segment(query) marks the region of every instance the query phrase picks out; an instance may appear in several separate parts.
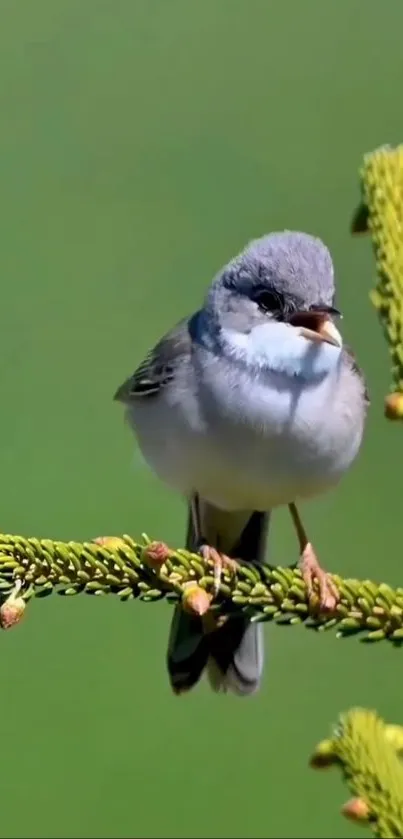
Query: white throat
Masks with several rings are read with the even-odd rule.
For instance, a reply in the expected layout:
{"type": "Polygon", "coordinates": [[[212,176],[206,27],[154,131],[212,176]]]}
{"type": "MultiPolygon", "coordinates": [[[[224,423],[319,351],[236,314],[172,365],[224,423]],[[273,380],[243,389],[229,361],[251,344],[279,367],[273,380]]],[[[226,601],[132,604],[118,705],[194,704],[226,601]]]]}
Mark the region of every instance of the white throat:
{"type": "Polygon", "coordinates": [[[341,356],[342,348],[325,342],[314,342],[298,334],[297,328],[285,323],[271,322],[256,326],[248,333],[243,333],[227,328],[221,329],[221,336],[224,350],[226,355],[242,361],[248,367],[292,377],[299,377],[309,381],[319,380],[339,367],[341,356]]]}

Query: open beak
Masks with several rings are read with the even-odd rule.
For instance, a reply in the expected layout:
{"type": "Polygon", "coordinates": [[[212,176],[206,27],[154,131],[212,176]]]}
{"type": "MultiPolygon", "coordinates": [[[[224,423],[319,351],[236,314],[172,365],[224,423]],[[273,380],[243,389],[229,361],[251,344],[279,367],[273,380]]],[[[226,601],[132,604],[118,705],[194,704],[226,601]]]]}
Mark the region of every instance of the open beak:
{"type": "Polygon", "coordinates": [[[289,321],[291,325],[298,329],[300,335],[313,342],[325,342],[340,348],[343,343],[341,335],[330,315],[332,314],[341,315],[338,311],[329,307],[325,309],[317,307],[313,310],[293,313],[289,321]]]}

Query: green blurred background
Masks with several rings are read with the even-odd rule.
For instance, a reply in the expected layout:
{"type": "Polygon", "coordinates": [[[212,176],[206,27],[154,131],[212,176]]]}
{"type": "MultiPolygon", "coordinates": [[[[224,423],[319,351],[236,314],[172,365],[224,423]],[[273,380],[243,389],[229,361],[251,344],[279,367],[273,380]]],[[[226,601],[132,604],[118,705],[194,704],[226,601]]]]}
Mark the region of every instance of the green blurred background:
{"type": "MultiPolygon", "coordinates": [[[[334,254],[346,337],[354,344],[373,397],[367,436],[360,460],[337,492],[306,507],[306,522],[325,565],[343,574],[379,578],[402,584],[401,531],[401,430],[383,420],[382,402],[389,383],[388,355],[368,295],[375,271],[369,240],[350,238],[349,221],[358,197],[357,173],[364,151],[403,138],[401,106],[403,6],[399,3],[236,0],[0,0],[1,379],[1,523],[2,531],[69,539],[141,531],[180,546],[184,530],[184,504],[156,481],[136,454],[119,406],[111,402],[114,390],[173,321],[195,308],[213,273],[250,238],[272,229],[298,228],[323,236],[334,254]]],[[[121,604],[112,598],[54,598],[33,603],[22,625],[2,639],[0,837],[321,837],[362,835],[338,815],[346,794],[338,775],[317,775],[306,767],[309,753],[341,711],[356,703],[377,707],[390,721],[403,721],[403,653],[382,645],[371,647],[293,628],[266,627],[268,667],[262,692],[249,701],[211,695],[205,683],[185,699],[171,697],[163,662],[170,614],[168,605],[121,604]]],[[[296,561],[296,544],[287,516],[276,513],[271,556],[279,563],[296,561]]]]}

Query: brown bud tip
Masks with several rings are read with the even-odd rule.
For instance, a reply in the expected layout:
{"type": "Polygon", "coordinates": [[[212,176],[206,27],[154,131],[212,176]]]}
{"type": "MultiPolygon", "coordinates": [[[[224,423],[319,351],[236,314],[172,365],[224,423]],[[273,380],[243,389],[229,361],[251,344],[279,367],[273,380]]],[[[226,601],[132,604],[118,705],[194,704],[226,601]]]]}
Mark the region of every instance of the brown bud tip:
{"type": "Polygon", "coordinates": [[[184,609],[188,612],[202,616],[209,610],[212,597],[202,588],[195,583],[189,583],[184,589],[182,597],[182,604],[184,609]]]}
{"type": "Polygon", "coordinates": [[[386,418],[393,420],[399,420],[403,419],[403,393],[399,392],[394,393],[390,394],[385,398],[385,410],[384,410],[386,418]]]}
{"type": "Polygon", "coordinates": [[[0,605],[0,627],[3,629],[8,629],[20,622],[24,613],[26,606],[24,599],[18,594],[21,587],[21,583],[19,580],[19,583],[4,602],[0,605]]]}
{"type": "Polygon", "coordinates": [[[370,810],[366,802],[361,797],[355,797],[346,802],[342,808],[341,813],[348,819],[355,822],[367,822],[369,817],[370,810]]]}
{"type": "Polygon", "coordinates": [[[166,562],[170,555],[170,551],[167,545],[162,542],[154,541],[145,547],[142,553],[142,558],[145,563],[157,570],[166,562]]]}
{"type": "Polygon", "coordinates": [[[320,742],[317,746],[310,760],[310,767],[316,769],[323,769],[328,768],[338,762],[338,757],[334,750],[334,744],[332,740],[328,739],[320,742]]]}
{"type": "Polygon", "coordinates": [[[120,537],[106,536],[104,537],[98,537],[93,540],[93,542],[103,547],[112,549],[116,549],[120,547],[125,541],[120,537]]]}

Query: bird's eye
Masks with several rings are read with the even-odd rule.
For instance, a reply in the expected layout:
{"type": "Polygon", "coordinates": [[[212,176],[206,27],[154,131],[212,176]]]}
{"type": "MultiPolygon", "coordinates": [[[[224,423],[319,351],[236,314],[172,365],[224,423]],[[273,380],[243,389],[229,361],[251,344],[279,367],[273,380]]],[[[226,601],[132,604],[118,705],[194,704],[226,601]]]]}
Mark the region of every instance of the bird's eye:
{"type": "Polygon", "coordinates": [[[269,312],[276,316],[280,316],[284,310],[284,300],[281,294],[273,291],[265,290],[261,290],[255,297],[256,302],[261,310],[265,312],[269,312]]]}

